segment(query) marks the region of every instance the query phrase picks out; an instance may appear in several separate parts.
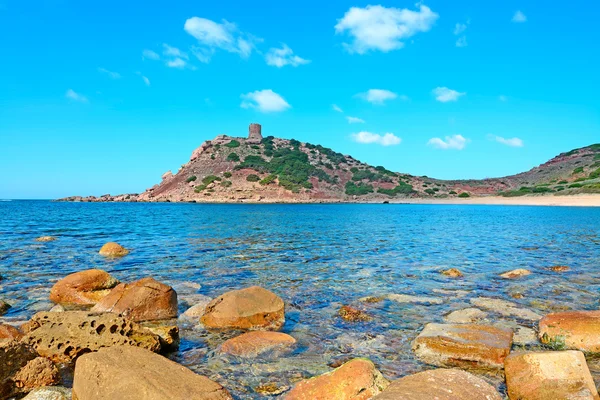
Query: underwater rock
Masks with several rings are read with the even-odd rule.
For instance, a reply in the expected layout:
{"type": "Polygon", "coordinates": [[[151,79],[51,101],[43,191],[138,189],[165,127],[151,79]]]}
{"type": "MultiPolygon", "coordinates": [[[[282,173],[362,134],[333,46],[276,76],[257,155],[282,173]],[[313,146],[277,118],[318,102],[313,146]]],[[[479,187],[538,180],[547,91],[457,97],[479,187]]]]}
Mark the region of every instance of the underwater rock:
{"type": "Polygon", "coordinates": [[[48,242],[55,241],[56,239],[55,237],[51,236],[42,236],[37,238],[36,237],[35,241],[40,242],[48,242]]]}
{"type": "Polygon", "coordinates": [[[434,297],[421,296],[417,296],[402,294],[390,294],[385,297],[388,299],[400,303],[428,304],[443,304],[444,300],[440,298],[434,297]]]}
{"type": "Polygon", "coordinates": [[[296,343],[296,339],[289,335],[283,333],[267,331],[251,331],[226,341],[221,345],[220,350],[223,353],[235,356],[247,358],[256,357],[265,353],[273,351],[288,350],[296,343]]]}
{"type": "Polygon", "coordinates": [[[456,278],[463,277],[463,273],[459,270],[455,268],[452,268],[448,269],[440,271],[441,274],[449,277],[456,278]]]}
{"type": "Polygon", "coordinates": [[[505,300],[485,297],[479,297],[470,300],[471,303],[477,307],[492,311],[504,316],[513,316],[524,320],[533,321],[537,321],[543,317],[530,309],[522,308],[517,304],[505,300]]]}
{"type": "Polygon", "coordinates": [[[530,271],[526,269],[516,269],[514,270],[508,271],[499,275],[503,278],[506,279],[513,279],[529,275],[531,274],[531,271],[530,271]]]}
{"type": "Polygon", "coordinates": [[[458,324],[474,323],[485,319],[489,314],[477,308],[472,307],[454,311],[446,315],[443,319],[447,322],[458,324]]]}
{"type": "Polygon", "coordinates": [[[368,321],[372,320],[372,317],[363,311],[350,306],[345,305],[341,307],[338,313],[340,317],[346,321],[351,322],[361,322],[368,321]]]}

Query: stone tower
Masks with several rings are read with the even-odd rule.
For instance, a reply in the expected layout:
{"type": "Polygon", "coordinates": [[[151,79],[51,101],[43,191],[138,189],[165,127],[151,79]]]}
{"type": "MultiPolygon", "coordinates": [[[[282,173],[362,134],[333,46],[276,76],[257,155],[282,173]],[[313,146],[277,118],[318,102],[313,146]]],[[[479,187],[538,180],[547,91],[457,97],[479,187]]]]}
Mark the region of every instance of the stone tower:
{"type": "Polygon", "coordinates": [[[253,143],[260,144],[263,138],[261,132],[261,125],[256,123],[251,123],[249,126],[249,133],[247,141],[249,143],[253,143]]]}

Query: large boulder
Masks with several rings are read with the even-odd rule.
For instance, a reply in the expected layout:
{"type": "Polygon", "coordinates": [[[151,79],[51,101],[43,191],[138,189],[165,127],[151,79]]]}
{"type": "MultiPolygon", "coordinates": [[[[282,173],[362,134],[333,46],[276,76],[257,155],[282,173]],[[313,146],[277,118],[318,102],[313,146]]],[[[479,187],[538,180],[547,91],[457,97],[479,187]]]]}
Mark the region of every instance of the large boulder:
{"type": "Polygon", "coordinates": [[[584,399],[595,400],[600,399],[595,385],[589,370],[583,353],[578,351],[560,351],[556,352],[535,352],[513,353],[505,359],[505,371],[508,394],[511,399],[527,400],[584,399]]]}
{"type": "Polygon", "coordinates": [[[328,373],[309,379],[301,381],[295,385],[285,397],[285,400],[367,400],[380,393],[387,387],[389,383],[376,368],[370,360],[357,358],[347,362],[338,368],[328,373]]]}
{"type": "Polygon", "coordinates": [[[291,336],[283,333],[267,331],[250,331],[228,340],[222,344],[220,350],[223,353],[245,358],[255,357],[266,353],[281,350],[287,350],[295,344],[296,340],[291,336]]]}
{"type": "Polygon", "coordinates": [[[109,242],[105,244],[104,244],[100,250],[99,249],[99,254],[109,257],[121,257],[126,255],[130,252],[122,246],[117,243],[113,242],[109,242]]]}
{"type": "Polygon", "coordinates": [[[34,315],[24,328],[26,335],[20,340],[34,347],[39,354],[56,362],[69,362],[86,353],[96,351],[101,348],[119,345],[126,345],[142,347],[152,351],[160,351],[160,341],[157,335],[118,315],[111,313],[94,313],[82,311],[67,311],[62,313],[50,312],[41,312],[34,315]]]}
{"type": "Polygon", "coordinates": [[[228,400],[232,398],[226,389],[217,383],[161,356],[143,349],[127,346],[119,346],[102,349],[95,353],[87,354],[79,358],[76,363],[73,385],[73,400],[102,400],[106,399],[135,400],[139,399],[150,400],[162,400],[166,399],[177,400],[228,400]]]}
{"type": "Polygon", "coordinates": [[[565,348],[574,349],[591,352],[600,352],[600,311],[571,311],[569,312],[564,312],[548,314],[539,321],[539,336],[541,341],[546,344],[561,348],[565,348]]]}
{"type": "Polygon", "coordinates": [[[407,376],[392,382],[382,393],[374,397],[373,400],[488,400],[502,400],[502,397],[495,388],[482,379],[468,372],[456,369],[434,369],[407,376]]]}
{"type": "Polygon", "coordinates": [[[143,321],[169,319],[177,317],[177,294],[173,288],[149,277],[141,279],[130,284],[126,284],[122,283],[118,285],[106,296],[90,310],[94,312],[111,312],[121,314],[134,321],[143,321]]]}
{"type": "Polygon", "coordinates": [[[201,323],[208,328],[225,328],[259,330],[277,330],[281,328],[285,322],[284,307],[284,303],[282,299],[273,293],[263,288],[256,286],[227,292],[211,301],[207,306],[204,315],[200,318],[201,323]]]}
{"type": "Polygon", "coordinates": [[[513,331],[488,325],[466,324],[441,324],[431,323],[426,325],[422,332],[418,335],[413,344],[413,349],[420,360],[431,365],[447,367],[477,368],[502,369],[505,357],[509,354],[512,345],[513,331]]]}
{"type": "Polygon", "coordinates": [[[25,367],[27,363],[34,359],[38,356],[33,348],[26,344],[13,340],[4,343],[0,343],[0,399],[5,399],[17,392],[14,382],[14,376],[18,373],[21,368],[25,367]]]}
{"type": "Polygon", "coordinates": [[[52,288],[50,294],[50,300],[56,303],[63,304],[94,305],[108,294],[119,282],[119,281],[106,272],[98,269],[91,269],[73,273],[58,281],[52,288]]]}

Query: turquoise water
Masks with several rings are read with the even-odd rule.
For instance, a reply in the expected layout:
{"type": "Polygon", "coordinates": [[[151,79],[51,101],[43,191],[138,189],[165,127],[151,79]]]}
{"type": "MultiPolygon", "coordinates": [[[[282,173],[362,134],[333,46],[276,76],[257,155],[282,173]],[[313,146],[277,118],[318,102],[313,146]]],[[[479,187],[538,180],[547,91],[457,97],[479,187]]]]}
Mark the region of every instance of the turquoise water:
{"type": "MultiPolygon", "coordinates": [[[[300,378],[324,372],[349,357],[362,356],[372,359],[387,378],[392,379],[427,368],[414,358],[410,344],[426,322],[443,322],[446,313],[468,307],[472,298],[489,297],[506,300],[543,315],[554,310],[598,309],[600,275],[600,208],[437,205],[242,205],[78,203],[56,203],[44,201],[13,201],[0,204],[0,296],[14,306],[2,320],[17,324],[39,311],[50,309],[49,290],[55,281],[76,270],[101,267],[124,282],[151,275],[177,289],[181,312],[203,296],[214,297],[226,291],[258,284],[278,294],[286,303],[286,323],[283,330],[298,339],[298,348],[287,356],[244,361],[225,358],[216,351],[219,344],[233,334],[214,334],[190,323],[181,323],[183,340],[179,351],[169,357],[220,382],[239,399],[259,398],[252,388],[269,382],[285,388],[300,378]],[[391,294],[435,297],[438,304],[401,303],[388,299],[373,304],[359,301],[364,296],[385,296],[391,294]],[[336,316],[340,305],[355,305],[375,317],[370,323],[346,323],[336,316]],[[105,259],[96,253],[106,241],[116,241],[133,251],[128,256],[115,260],[105,259]],[[499,278],[497,274],[516,268],[530,269],[533,274],[513,281],[499,278]],[[460,269],[466,275],[460,279],[447,278],[438,271],[452,267],[460,269]],[[57,236],[57,241],[39,244],[33,240],[42,235],[57,236]],[[545,269],[556,264],[572,267],[568,272],[558,273],[545,269]]],[[[536,322],[490,312],[489,323],[536,328],[536,322]]],[[[594,375],[600,370],[592,363],[594,375]]]]}

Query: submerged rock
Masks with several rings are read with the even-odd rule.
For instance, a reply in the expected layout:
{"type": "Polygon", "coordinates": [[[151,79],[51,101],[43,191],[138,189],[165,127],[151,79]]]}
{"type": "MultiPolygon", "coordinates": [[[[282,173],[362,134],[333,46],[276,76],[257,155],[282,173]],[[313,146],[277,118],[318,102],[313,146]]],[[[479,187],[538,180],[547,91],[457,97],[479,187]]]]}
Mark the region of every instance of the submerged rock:
{"type": "Polygon", "coordinates": [[[485,312],[477,308],[464,308],[466,309],[457,310],[450,313],[445,316],[444,320],[451,323],[461,324],[472,323],[480,321],[484,319],[489,315],[485,312]]]}
{"type": "Polygon", "coordinates": [[[573,311],[548,314],[539,321],[539,336],[541,341],[546,344],[551,345],[560,349],[566,348],[592,352],[600,352],[600,311],[573,311]]]}
{"type": "Polygon", "coordinates": [[[390,300],[400,303],[428,304],[443,304],[443,299],[435,297],[420,296],[416,296],[403,294],[390,294],[385,297],[390,300]]]}
{"type": "Polygon", "coordinates": [[[71,400],[72,398],[71,389],[65,387],[55,386],[49,387],[41,387],[33,390],[25,397],[21,400],[71,400]]]}
{"type": "Polygon", "coordinates": [[[346,321],[350,322],[354,322],[369,321],[373,318],[363,311],[347,305],[341,307],[338,313],[340,317],[346,321]]]}
{"type": "Polygon", "coordinates": [[[251,331],[226,341],[221,345],[220,350],[223,353],[240,357],[250,358],[274,351],[288,350],[296,343],[296,339],[289,335],[283,333],[267,331],[251,331]]]}
{"type": "Polygon", "coordinates": [[[570,267],[562,265],[556,265],[558,266],[553,266],[548,268],[548,270],[555,272],[566,272],[570,270],[570,267]]]}
{"type": "Polygon", "coordinates": [[[168,399],[173,400],[187,400],[191,399],[206,400],[228,400],[232,399],[227,390],[217,383],[204,376],[198,375],[179,364],[146,350],[129,346],[117,346],[103,349],[97,352],[84,355],[77,360],[73,384],[73,397],[80,400],[129,399],[160,400],[168,399]]]}
{"type": "Polygon", "coordinates": [[[496,369],[502,369],[505,357],[509,354],[512,344],[513,334],[511,330],[499,328],[487,325],[463,324],[439,324],[431,323],[427,325],[414,341],[413,348],[417,357],[425,363],[438,366],[450,367],[496,369]]]}
{"type": "Polygon", "coordinates": [[[357,358],[346,363],[334,370],[322,375],[301,381],[294,386],[291,390],[284,398],[287,400],[360,400],[367,400],[380,393],[387,387],[389,383],[381,374],[370,360],[357,358]]]}
{"type": "Polygon", "coordinates": [[[200,299],[196,298],[195,300],[195,304],[187,309],[184,313],[180,315],[180,318],[189,319],[194,319],[202,317],[205,313],[206,307],[212,300],[210,297],[201,295],[200,299]]]}
{"type": "Polygon", "coordinates": [[[56,239],[56,237],[50,236],[42,236],[37,238],[36,237],[35,241],[40,242],[48,242],[55,241],[56,239]]]}
{"type": "Polygon", "coordinates": [[[141,279],[130,284],[126,284],[122,283],[118,285],[107,295],[90,310],[94,312],[111,312],[121,314],[134,321],[163,320],[177,317],[177,293],[169,286],[161,283],[149,277],[141,279]]]}
{"type": "Polygon", "coordinates": [[[526,269],[516,269],[514,270],[508,271],[499,275],[503,278],[506,279],[513,279],[529,275],[531,274],[531,271],[530,271],[526,269]]]}
{"type": "Polygon", "coordinates": [[[479,297],[470,300],[471,304],[484,309],[498,313],[504,316],[513,316],[524,320],[533,321],[538,321],[542,316],[529,309],[521,308],[518,304],[499,299],[483,297],[479,297]]]}
{"type": "Polygon", "coordinates": [[[253,286],[245,289],[230,291],[212,300],[207,306],[204,314],[201,318],[201,322],[208,328],[226,328],[258,330],[264,329],[269,330],[279,330],[283,325],[285,321],[284,308],[284,303],[282,299],[273,293],[263,288],[257,286],[253,286]]]}
{"type": "Polygon", "coordinates": [[[484,380],[472,374],[465,371],[454,369],[434,369],[407,376],[392,382],[381,394],[374,397],[373,400],[486,400],[502,400],[502,396],[498,393],[496,389],[484,380]]]}
{"type": "Polygon", "coordinates": [[[99,254],[110,257],[121,257],[126,255],[130,252],[122,246],[117,243],[113,242],[109,242],[105,244],[104,244],[100,250],[99,249],[99,254]]]}
{"type": "Polygon", "coordinates": [[[514,353],[508,356],[505,361],[505,371],[508,394],[511,399],[532,400],[577,399],[587,399],[592,400],[600,398],[582,352],[576,351],[561,351],[559,352],[536,352],[514,353]]]}
{"type": "Polygon", "coordinates": [[[448,269],[440,271],[440,273],[446,276],[454,278],[463,277],[463,273],[459,270],[455,268],[452,268],[448,269]]]}
{"type": "Polygon", "coordinates": [[[537,333],[533,329],[521,326],[518,326],[514,333],[513,340],[513,344],[520,346],[527,346],[539,344],[538,337],[537,333]]]}
{"type": "Polygon", "coordinates": [[[95,269],[90,269],[73,273],[58,281],[52,288],[50,292],[50,300],[55,303],[62,304],[94,305],[108,294],[119,282],[119,281],[103,270],[95,269]]]}

